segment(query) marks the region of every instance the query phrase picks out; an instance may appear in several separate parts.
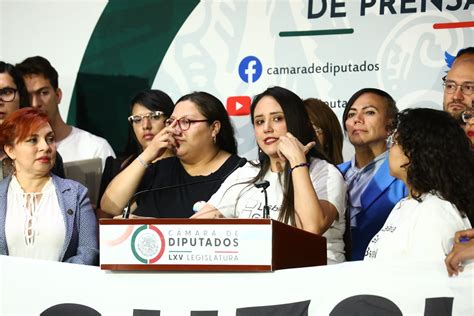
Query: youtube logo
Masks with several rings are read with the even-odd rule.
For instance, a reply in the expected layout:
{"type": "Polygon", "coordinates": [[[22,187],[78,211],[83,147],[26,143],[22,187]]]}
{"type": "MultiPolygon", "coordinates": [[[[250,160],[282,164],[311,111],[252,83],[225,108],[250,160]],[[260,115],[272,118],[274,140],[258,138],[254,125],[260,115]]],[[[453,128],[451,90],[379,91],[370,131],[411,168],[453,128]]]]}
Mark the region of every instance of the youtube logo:
{"type": "Polygon", "coordinates": [[[231,116],[243,116],[248,115],[250,114],[251,98],[248,96],[232,96],[227,98],[226,109],[230,117],[231,116]]]}

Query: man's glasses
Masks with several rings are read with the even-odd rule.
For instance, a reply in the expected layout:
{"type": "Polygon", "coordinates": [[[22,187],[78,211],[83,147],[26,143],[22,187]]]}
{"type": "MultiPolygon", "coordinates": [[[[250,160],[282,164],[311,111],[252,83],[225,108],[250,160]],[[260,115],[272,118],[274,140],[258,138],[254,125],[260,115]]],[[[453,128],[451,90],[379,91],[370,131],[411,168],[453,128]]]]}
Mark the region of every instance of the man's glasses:
{"type": "Polygon", "coordinates": [[[398,144],[398,143],[395,138],[396,130],[388,136],[386,140],[386,144],[388,149],[392,148],[394,144],[398,144]]]}
{"type": "MultiPolygon", "coordinates": [[[[178,119],[178,124],[181,130],[184,131],[188,130],[190,127],[192,123],[202,122],[206,122],[210,121],[208,119],[196,120],[191,120],[185,117],[181,117],[183,118],[178,119]]],[[[169,126],[177,119],[171,118],[170,118],[165,121],[165,126],[169,126]]]]}
{"type": "Polygon", "coordinates": [[[158,121],[163,115],[164,117],[164,112],[160,111],[155,111],[142,115],[133,115],[128,117],[128,121],[133,124],[140,124],[145,118],[154,121],[158,121]]]}
{"type": "Polygon", "coordinates": [[[14,101],[16,93],[18,90],[13,88],[7,87],[6,88],[0,89],[0,99],[4,102],[10,102],[14,101]]]}
{"type": "Polygon", "coordinates": [[[445,92],[449,94],[455,93],[458,87],[460,87],[461,91],[464,95],[469,96],[473,94],[474,92],[474,83],[470,82],[466,82],[460,85],[459,85],[452,81],[446,81],[443,83],[445,92]]]}
{"type": "Polygon", "coordinates": [[[474,119],[474,110],[467,110],[469,111],[464,111],[462,114],[462,119],[464,123],[468,123],[469,121],[474,119]]]}

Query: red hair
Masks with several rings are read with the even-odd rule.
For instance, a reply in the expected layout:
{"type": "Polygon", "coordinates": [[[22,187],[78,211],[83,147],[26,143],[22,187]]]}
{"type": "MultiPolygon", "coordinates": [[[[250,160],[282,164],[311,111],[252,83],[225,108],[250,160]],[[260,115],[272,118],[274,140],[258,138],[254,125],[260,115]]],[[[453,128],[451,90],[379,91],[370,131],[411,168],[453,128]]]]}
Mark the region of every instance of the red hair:
{"type": "Polygon", "coordinates": [[[47,115],[44,111],[30,107],[26,107],[15,111],[6,117],[6,118],[0,126],[0,148],[6,145],[14,145],[15,142],[18,143],[24,140],[34,133],[46,124],[50,123],[47,115]]]}

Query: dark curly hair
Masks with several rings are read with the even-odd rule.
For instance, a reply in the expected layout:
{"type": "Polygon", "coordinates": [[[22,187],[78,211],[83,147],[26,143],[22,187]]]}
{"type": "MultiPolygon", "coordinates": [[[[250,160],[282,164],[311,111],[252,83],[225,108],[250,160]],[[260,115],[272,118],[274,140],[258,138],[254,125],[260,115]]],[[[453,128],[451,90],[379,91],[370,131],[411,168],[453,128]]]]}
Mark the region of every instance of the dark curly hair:
{"type": "Polygon", "coordinates": [[[454,204],[463,216],[467,216],[474,223],[474,155],[470,148],[470,143],[464,132],[457,121],[447,113],[442,111],[424,108],[416,108],[414,109],[406,109],[398,114],[398,125],[395,136],[396,140],[409,160],[407,166],[407,181],[413,198],[419,200],[422,194],[435,191],[440,197],[454,204]]]}

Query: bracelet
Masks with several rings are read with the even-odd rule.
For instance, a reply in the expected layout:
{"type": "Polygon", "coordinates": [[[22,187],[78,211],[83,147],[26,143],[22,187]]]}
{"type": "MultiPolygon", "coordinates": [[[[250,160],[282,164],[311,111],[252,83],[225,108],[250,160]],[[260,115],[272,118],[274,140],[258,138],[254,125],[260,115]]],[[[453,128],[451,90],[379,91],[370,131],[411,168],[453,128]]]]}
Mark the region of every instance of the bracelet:
{"type": "Polygon", "coordinates": [[[139,155],[137,158],[141,165],[146,169],[150,166],[150,164],[145,162],[139,155]]]}
{"type": "Polygon", "coordinates": [[[288,172],[288,174],[291,174],[292,173],[294,169],[301,167],[308,167],[309,169],[310,163],[306,162],[303,163],[299,163],[301,164],[295,165],[295,166],[290,168],[288,172]]]}

